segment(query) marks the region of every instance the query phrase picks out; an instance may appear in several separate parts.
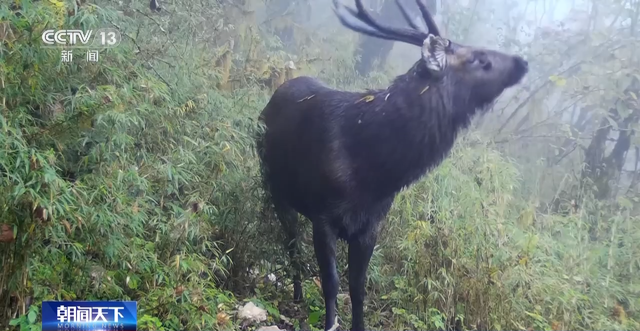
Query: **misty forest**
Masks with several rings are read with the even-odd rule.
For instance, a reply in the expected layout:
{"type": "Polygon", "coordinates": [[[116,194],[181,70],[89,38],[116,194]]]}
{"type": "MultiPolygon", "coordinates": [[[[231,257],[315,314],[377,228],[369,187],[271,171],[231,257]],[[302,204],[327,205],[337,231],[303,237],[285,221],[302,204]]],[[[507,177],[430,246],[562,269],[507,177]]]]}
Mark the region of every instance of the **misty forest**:
{"type": "MultiPolygon", "coordinates": [[[[359,34],[339,23],[331,0],[32,0],[1,0],[0,9],[0,330],[42,330],[41,301],[137,300],[138,330],[325,330],[325,301],[310,221],[301,216],[299,239],[302,299],[295,302],[292,264],[286,248],[287,236],[266,197],[255,140],[260,114],[276,90],[298,76],[314,77],[333,89],[365,93],[386,88],[421,59],[421,47],[359,34]],[[98,62],[85,61],[85,49],[74,49],[72,62],[61,61],[61,47],[43,47],[42,32],[48,29],[96,30],[103,28],[118,29],[122,38],[117,47],[100,49],[98,62]]],[[[455,43],[522,56],[528,61],[528,75],[518,84],[507,89],[459,135],[445,159],[397,195],[380,229],[367,272],[363,319],[367,330],[640,330],[640,0],[424,0],[443,36],[455,43]]],[[[338,287],[336,311],[341,331],[352,325],[347,244],[339,240],[336,252],[338,287]]],[[[379,22],[410,29],[395,0],[366,0],[365,6],[379,22]]],[[[421,17],[415,0],[401,0],[415,17],[421,17]]],[[[422,155],[428,152],[400,145],[397,153],[422,155]]],[[[380,123],[379,133],[392,140],[395,133],[380,123]]],[[[388,181],[383,174],[372,180],[371,186],[388,181]]],[[[361,103],[385,102],[369,95],[361,103]]],[[[341,0],[342,5],[355,9],[354,0],[341,0]]],[[[452,91],[468,87],[451,84],[452,91]]]]}

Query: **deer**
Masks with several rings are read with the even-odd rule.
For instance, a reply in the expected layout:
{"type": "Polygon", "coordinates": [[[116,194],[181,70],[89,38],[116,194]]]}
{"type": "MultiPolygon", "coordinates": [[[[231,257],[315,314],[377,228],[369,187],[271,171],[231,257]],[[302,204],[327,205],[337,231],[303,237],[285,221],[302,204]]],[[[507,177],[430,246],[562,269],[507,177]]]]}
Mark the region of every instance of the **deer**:
{"type": "Polygon", "coordinates": [[[440,164],[449,154],[460,132],[468,127],[475,116],[486,113],[505,90],[519,84],[528,72],[528,63],[522,56],[506,54],[495,50],[462,45],[441,36],[436,23],[422,0],[416,0],[420,13],[415,20],[399,0],[395,0],[409,27],[400,28],[379,22],[364,7],[361,0],[355,0],[356,10],[333,0],[333,11],[343,26],[355,32],[421,47],[420,57],[407,72],[394,78],[388,87],[361,91],[345,91],[332,88],[315,78],[299,76],[285,82],[277,88],[258,118],[261,131],[256,138],[255,145],[259,160],[264,191],[286,235],[285,246],[293,273],[293,301],[298,304],[302,299],[300,248],[298,243],[300,214],[311,221],[313,248],[318,265],[325,306],[325,330],[336,330],[338,326],[336,307],[339,282],[336,266],[336,246],[338,240],[345,240],[348,246],[348,286],[352,309],[351,330],[364,330],[364,305],[367,271],[382,223],[389,211],[397,194],[417,181],[440,164]]]}

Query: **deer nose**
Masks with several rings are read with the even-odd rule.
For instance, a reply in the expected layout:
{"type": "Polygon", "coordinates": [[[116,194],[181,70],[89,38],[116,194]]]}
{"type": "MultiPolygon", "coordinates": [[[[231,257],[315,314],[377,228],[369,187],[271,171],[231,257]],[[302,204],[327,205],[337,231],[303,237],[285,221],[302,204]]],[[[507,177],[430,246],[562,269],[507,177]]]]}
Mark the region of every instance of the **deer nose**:
{"type": "Polygon", "coordinates": [[[515,56],[515,63],[518,68],[524,71],[528,70],[528,61],[519,56],[515,56]]]}

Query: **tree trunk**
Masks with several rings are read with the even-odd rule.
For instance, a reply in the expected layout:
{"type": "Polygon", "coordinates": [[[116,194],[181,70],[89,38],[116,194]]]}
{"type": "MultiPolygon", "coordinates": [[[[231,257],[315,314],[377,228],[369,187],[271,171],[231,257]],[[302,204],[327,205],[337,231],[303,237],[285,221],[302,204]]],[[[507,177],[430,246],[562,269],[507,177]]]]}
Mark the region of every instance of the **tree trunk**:
{"type": "Polygon", "coordinates": [[[305,40],[296,35],[296,32],[302,32],[302,26],[311,19],[311,8],[309,0],[270,0],[267,5],[267,24],[273,33],[279,37],[284,47],[288,52],[295,53],[297,46],[305,40]]]}
{"type": "MultiPolygon", "coordinates": [[[[586,187],[583,185],[593,184],[594,193],[594,197],[599,200],[606,200],[612,198],[612,183],[618,176],[622,170],[626,154],[631,146],[631,138],[634,133],[632,124],[638,121],[638,117],[640,117],[640,111],[637,106],[637,100],[630,98],[627,100],[618,100],[615,107],[610,110],[608,116],[604,116],[601,120],[598,128],[595,133],[594,137],[585,152],[585,162],[582,174],[582,193],[586,187]],[[605,156],[606,141],[613,128],[611,122],[616,122],[618,137],[612,150],[609,155],[605,156]],[[618,105],[622,109],[627,109],[629,113],[625,116],[618,111],[618,105]]],[[[640,81],[634,78],[633,82],[624,92],[626,97],[632,93],[636,96],[640,90],[640,81]]]]}
{"type": "MultiPolygon", "coordinates": [[[[585,160],[580,183],[580,196],[591,192],[596,200],[604,202],[614,199],[617,192],[616,188],[623,168],[627,153],[631,147],[631,138],[635,132],[633,126],[640,119],[640,107],[638,107],[638,101],[630,97],[616,101],[614,108],[610,109],[609,113],[602,118],[591,142],[585,152],[585,160]],[[614,130],[618,132],[618,137],[611,152],[605,156],[606,143],[609,135],[614,130]]],[[[590,239],[595,241],[598,237],[599,217],[592,217],[589,225],[590,239]]],[[[640,91],[640,81],[634,78],[632,83],[624,92],[625,97],[633,94],[637,96],[640,91]]]]}

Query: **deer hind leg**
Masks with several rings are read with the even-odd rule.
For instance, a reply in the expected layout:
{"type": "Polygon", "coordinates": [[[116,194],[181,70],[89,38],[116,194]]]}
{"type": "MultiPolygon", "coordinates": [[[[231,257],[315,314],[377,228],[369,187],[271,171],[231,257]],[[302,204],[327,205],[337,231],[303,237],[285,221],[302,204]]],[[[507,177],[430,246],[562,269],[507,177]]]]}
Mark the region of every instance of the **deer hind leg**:
{"type": "Polygon", "coordinates": [[[315,254],[318,264],[320,270],[321,282],[325,303],[325,330],[334,330],[338,327],[337,322],[336,307],[339,282],[336,266],[336,251],[337,235],[321,220],[316,219],[311,221],[313,222],[313,241],[315,254]]]}
{"type": "Polygon", "coordinates": [[[366,278],[368,266],[376,243],[376,237],[373,233],[368,235],[354,239],[349,244],[348,255],[349,289],[352,306],[352,326],[351,331],[364,331],[364,303],[366,278]]]}
{"type": "Polygon", "coordinates": [[[286,236],[284,244],[288,254],[292,269],[294,290],[293,298],[295,303],[301,302],[303,294],[301,281],[302,275],[302,265],[300,253],[300,248],[298,239],[299,235],[298,215],[296,211],[280,200],[274,198],[274,206],[276,214],[281,224],[286,236]]]}

